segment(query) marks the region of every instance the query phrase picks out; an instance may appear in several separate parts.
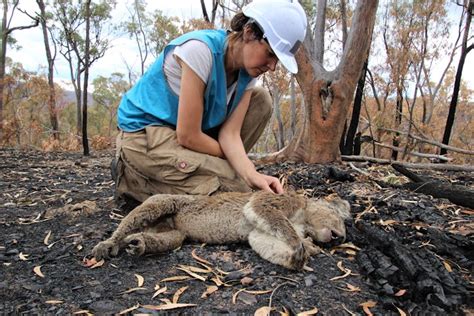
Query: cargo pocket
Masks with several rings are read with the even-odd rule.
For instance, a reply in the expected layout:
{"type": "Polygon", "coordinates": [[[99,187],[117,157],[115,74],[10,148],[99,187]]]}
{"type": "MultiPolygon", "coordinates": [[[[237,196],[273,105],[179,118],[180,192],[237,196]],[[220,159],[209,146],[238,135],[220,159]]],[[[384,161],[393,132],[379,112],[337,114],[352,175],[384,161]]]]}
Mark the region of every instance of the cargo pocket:
{"type": "Polygon", "coordinates": [[[156,177],[161,177],[164,181],[177,182],[185,180],[192,176],[200,166],[200,162],[196,160],[189,157],[182,156],[182,157],[175,153],[163,153],[163,157],[160,158],[157,162],[160,168],[160,174],[156,177]]]}

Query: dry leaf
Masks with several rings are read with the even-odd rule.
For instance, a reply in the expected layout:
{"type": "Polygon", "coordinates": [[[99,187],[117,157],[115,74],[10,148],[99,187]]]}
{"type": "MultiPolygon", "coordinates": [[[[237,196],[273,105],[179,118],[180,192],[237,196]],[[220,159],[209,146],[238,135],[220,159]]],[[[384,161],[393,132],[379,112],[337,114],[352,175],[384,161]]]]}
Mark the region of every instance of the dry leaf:
{"type": "Polygon", "coordinates": [[[405,295],[404,294],[408,291],[405,289],[400,289],[397,293],[393,294],[398,297],[405,295]]]}
{"type": "Polygon", "coordinates": [[[172,276],[174,277],[169,277],[161,280],[158,282],[171,282],[182,281],[191,279],[191,277],[187,276],[172,276]]]}
{"type": "Polygon", "coordinates": [[[232,303],[235,304],[236,304],[236,300],[239,293],[246,290],[245,289],[245,288],[238,290],[237,292],[232,295],[232,303]]]}
{"type": "Polygon", "coordinates": [[[140,306],[141,305],[138,304],[134,305],[134,306],[119,312],[119,315],[126,314],[130,312],[139,308],[140,306]]]}
{"type": "Polygon", "coordinates": [[[144,287],[134,287],[136,288],[131,288],[125,291],[118,293],[121,294],[126,294],[141,290],[146,290],[146,288],[144,287]]]}
{"type": "Polygon", "coordinates": [[[193,258],[197,261],[203,263],[207,265],[213,265],[210,262],[202,258],[195,254],[196,250],[197,249],[193,249],[192,253],[191,253],[193,258]]]}
{"type": "Polygon", "coordinates": [[[173,304],[167,304],[155,306],[153,305],[142,305],[142,307],[147,309],[154,310],[165,310],[181,308],[190,307],[194,307],[198,305],[196,304],[181,304],[183,303],[177,304],[173,304]]]}
{"type": "Polygon", "coordinates": [[[448,272],[452,272],[452,268],[448,262],[447,261],[443,261],[443,264],[445,268],[448,272]]]}
{"type": "Polygon", "coordinates": [[[90,267],[90,269],[92,269],[100,267],[106,262],[104,261],[106,260],[102,259],[101,260],[90,267]]]}
{"type": "Polygon", "coordinates": [[[344,278],[350,275],[352,270],[344,268],[342,264],[342,261],[340,261],[337,263],[337,267],[343,272],[345,272],[344,275],[334,277],[330,279],[332,281],[344,278]]]}
{"type": "Polygon", "coordinates": [[[43,241],[46,246],[50,245],[49,244],[49,239],[52,233],[52,232],[50,229],[44,239],[44,241],[43,241]]]}
{"type": "Polygon", "coordinates": [[[204,282],[207,278],[191,271],[187,269],[183,268],[179,268],[179,266],[177,269],[185,272],[194,278],[200,280],[204,282]]]}
{"type": "Polygon", "coordinates": [[[217,291],[218,290],[218,286],[207,286],[207,288],[205,292],[201,295],[201,298],[206,298],[211,294],[217,291]]]}
{"type": "Polygon", "coordinates": [[[49,300],[44,302],[47,304],[51,304],[52,305],[56,304],[60,304],[64,302],[61,300],[49,300]]]}
{"type": "Polygon", "coordinates": [[[290,314],[287,308],[283,306],[283,311],[279,311],[280,316],[290,316],[290,314]]]}
{"type": "Polygon", "coordinates": [[[26,258],[30,255],[26,254],[23,254],[21,251],[19,255],[20,260],[25,261],[29,260],[26,258]]]}
{"type": "Polygon", "coordinates": [[[171,300],[170,300],[167,298],[161,298],[160,301],[162,301],[164,303],[170,305],[168,304],[172,304],[171,300]]]}
{"type": "Polygon", "coordinates": [[[41,266],[42,268],[41,264],[40,266],[37,266],[33,268],[34,273],[40,277],[44,278],[45,277],[41,270],[41,266]]]}
{"type": "Polygon", "coordinates": [[[314,272],[314,269],[306,265],[304,265],[303,268],[303,270],[310,272],[314,272]]]}
{"type": "Polygon", "coordinates": [[[259,308],[255,311],[254,316],[265,316],[270,315],[270,312],[275,309],[274,308],[269,306],[264,306],[259,308]]]}
{"type": "Polygon", "coordinates": [[[138,286],[137,284],[138,287],[142,287],[144,283],[144,279],[141,275],[137,274],[135,274],[136,279],[137,277],[137,282],[138,286]]]}
{"type": "Polygon", "coordinates": [[[193,266],[183,265],[179,265],[179,267],[190,271],[192,272],[199,273],[208,273],[212,272],[212,270],[211,268],[206,266],[206,269],[201,268],[193,266]]]}
{"type": "Polygon", "coordinates": [[[178,303],[179,298],[183,292],[187,290],[189,286],[184,286],[186,287],[182,287],[177,290],[173,296],[172,301],[173,305],[174,304],[178,303]]]}
{"type": "Polygon", "coordinates": [[[244,290],[244,292],[255,295],[266,294],[270,293],[274,290],[244,290]]]}
{"type": "Polygon", "coordinates": [[[348,243],[344,243],[337,246],[335,248],[339,249],[343,249],[347,248],[352,249],[356,251],[360,251],[362,249],[356,246],[351,242],[346,242],[348,243]]]}
{"type": "Polygon", "coordinates": [[[383,226],[388,226],[393,225],[399,223],[395,220],[385,220],[387,221],[380,220],[379,224],[380,223],[383,226]]]}
{"type": "Polygon", "coordinates": [[[317,309],[319,308],[314,308],[314,309],[302,312],[297,314],[297,316],[308,316],[317,314],[319,310],[317,309]]]}
{"type": "Polygon", "coordinates": [[[158,289],[155,287],[156,292],[153,294],[152,298],[154,298],[160,294],[165,293],[167,291],[167,287],[159,288],[158,289]]]}
{"type": "Polygon", "coordinates": [[[95,315],[88,310],[80,310],[75,312],[74,311],[73,315],[80,315],[84,314],[88,316],[92,316],[95,315]]]}
{"type": "Polygon", "coordinates": [[[348,283],[346,283],[347,288],[338,288],[344,291],[351,292],[359,292],[361,291],[360,287],[357,287],[348,283]]]}
{"type": "Polygon", "coordinates": [[[213,281],[217,286],[221,286],[224,285],[224,281],[223,283],[217,275],[216,277],[212,278],[211,277],[211,281],[213,281]]]}
{"type": "Polygon", "coordinates": [[[342,305],[343,309],[347,312],[352,316],[356,316],[359,315],[353,312],[348,309],[347,308],[343,303],[342,305]]]}
{"type": "Polygon", "coordinates": [[[90,267],[98,263],[97,262],[97,261],[95,257],[93,257],[90,259],[86,257],[84,258],[83,259],[83,265],[86,267],[90,267]]]}
{"type": "Polygon", "coordinates": [[[359,304],[359,305],[363,307],[363,311],[364,311],[366,315],[370,316],[374,316],[373,315],[370,310],[370,308],[375,307],[377,303],[373,301],[369,300],[369,301],[359,304]]]}
{"type": "Polygon", "coordinates": [[[401,316],[406,316],[407,315],[403,310],[398,307],[394,305],[397,309],[400,315],[401,316]]]}

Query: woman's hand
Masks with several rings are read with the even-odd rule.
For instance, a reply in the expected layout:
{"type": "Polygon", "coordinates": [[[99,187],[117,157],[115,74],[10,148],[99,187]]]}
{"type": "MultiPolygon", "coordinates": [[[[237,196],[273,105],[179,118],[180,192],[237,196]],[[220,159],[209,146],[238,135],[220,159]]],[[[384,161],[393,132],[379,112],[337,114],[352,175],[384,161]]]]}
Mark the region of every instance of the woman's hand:
{"type": "Polygon", "coordinates": [[[255,172],[256,173],[246,179],[249,186],[255,189],[258,189],[273,193],[280,194],[284,193],[283,187],[282,186],[279,180],[275,177],[270,176],[255,172]]]}

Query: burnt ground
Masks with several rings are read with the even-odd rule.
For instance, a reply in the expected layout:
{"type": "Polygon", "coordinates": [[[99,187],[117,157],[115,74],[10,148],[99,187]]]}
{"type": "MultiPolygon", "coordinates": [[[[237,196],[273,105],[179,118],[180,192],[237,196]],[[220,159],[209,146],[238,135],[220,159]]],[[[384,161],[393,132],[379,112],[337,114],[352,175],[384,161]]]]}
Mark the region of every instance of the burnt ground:
{"type": "MultiPolygon", "coordinates": [[[[134,258],[125,253],[93,268],[85,266],[84,260],[97,242],[110,235],[126,212],[116,207],[113,197],[113,185],[108,168],[112,152],[95,153],[87,159],[79,153],[50,153],[0,149],[0,314],[88,314],[110,314],[128,310],[132,313],[157,313],[159,309],[169,308],[172,313],[230,313],[252,314],[261,307],[272,306],[272,314],[293,314],[318,309],[320,315],[362,315],[372,313],[376,315],[460,315],[473,313],[473,211],[454,205],[447,201],[385,185],[407,180],[388,167],[359,164],[355,165],[371,175],[364,175],[347,165],[330,166],[295,164],[263,166],[262,171],[281,177],[285,183],[310,196],[323,196],[335,192],[351,202],[353,220],[347,221],[348,233],[346,243],[339,247],[326,247],[325,252],[312,258],[308,264],[313,271],[293,272],[261,260],[246,244],[212,246],[188,243],[172,253],[134,258]],[[164,279],[177,276],[189,276],[178,281],[164,279]],[[178,304],[196,304],[187,307],[178,304]]],[[[460,172],[452,173],[429,171],[430,176],[473,188],[474,175],[460,172]]]]}

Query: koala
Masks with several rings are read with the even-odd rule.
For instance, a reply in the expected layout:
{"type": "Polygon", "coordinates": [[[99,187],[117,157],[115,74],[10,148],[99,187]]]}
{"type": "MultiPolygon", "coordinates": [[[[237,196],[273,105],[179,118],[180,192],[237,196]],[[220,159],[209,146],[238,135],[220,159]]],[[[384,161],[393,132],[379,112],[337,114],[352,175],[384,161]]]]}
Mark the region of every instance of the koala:
{"type": "Polygon", "coordinates": [[[313,241],[325,243],[339,237],[345,238],[346,234],[344,219],[350,218],[350,204],[338,197],[330,196],[318,199],[305,198],[294,193],[276,194],[260,191],[245,193],[230,192],[212,196],[175,195],[161,194],[152,196],[133,210],[124,218],[110,238],[97,244],[91,252],[97,260],[117,255],[120,249],[125,248],[128,253],[135,255],[164,252],[180,247],[185,239],[210,244],[222,244],[240,242],[248,242],[253,250],[263,258],[271,262],[293,270],[301,270],[310,256],[319,253],[320,249],[313,241]]]}

